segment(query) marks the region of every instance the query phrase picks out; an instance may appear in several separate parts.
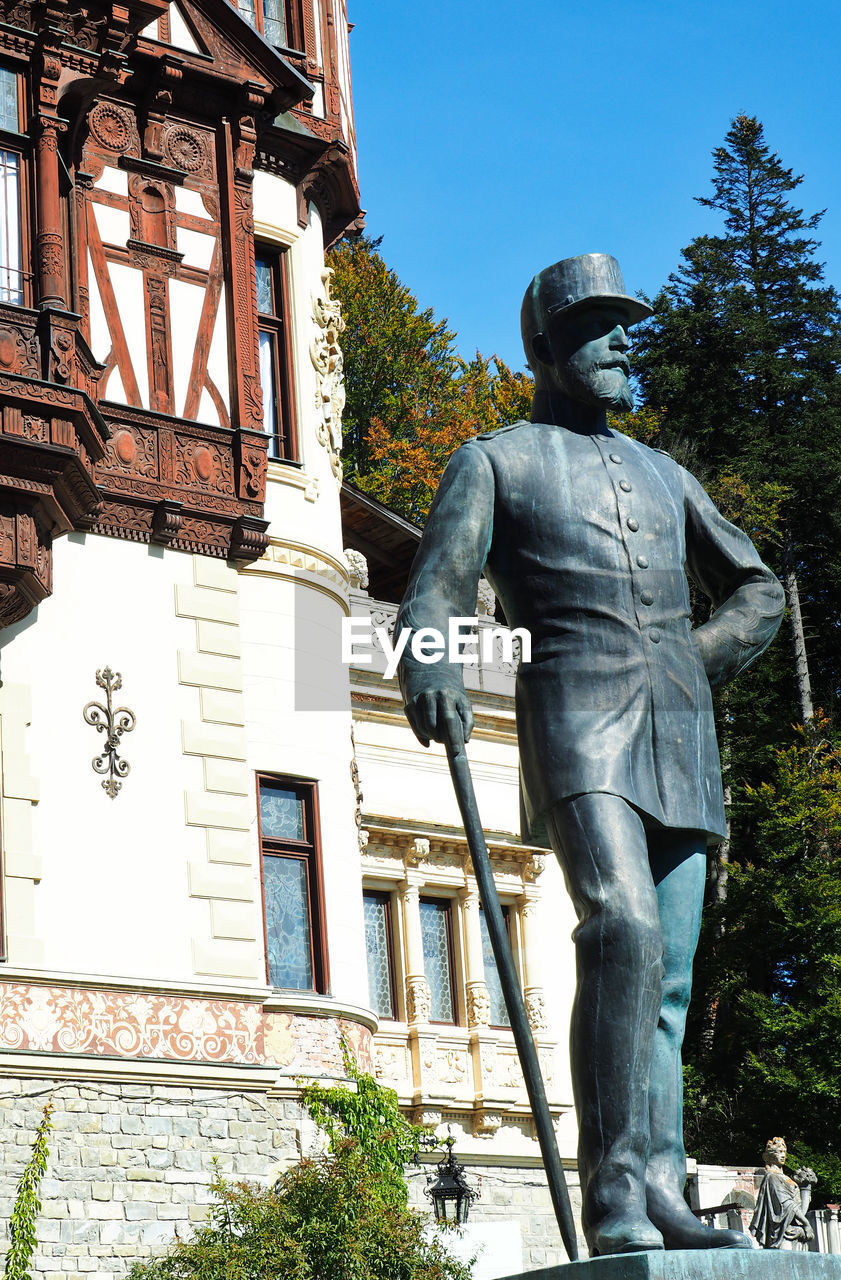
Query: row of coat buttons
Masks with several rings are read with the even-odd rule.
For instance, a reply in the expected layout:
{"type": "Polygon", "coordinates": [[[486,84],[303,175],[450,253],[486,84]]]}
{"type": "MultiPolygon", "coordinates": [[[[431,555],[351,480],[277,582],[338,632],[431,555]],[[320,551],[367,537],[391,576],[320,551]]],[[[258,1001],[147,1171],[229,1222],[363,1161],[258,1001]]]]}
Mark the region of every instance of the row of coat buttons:
{"type": "MultiPolygon", "coordinates": [[[[654,601],[654,597],[648,590],[640,593],[640,600],[643,605],[650,606],[654,601]]],[[[648,633],[650,641],[655,644],[659,644],[661,639],[660,631],[653,627],[648,633]]],[[[633,516],[627,520],[627,526],[631,532],[637,532],[639,528],[639,523],[633,516]]],[[[643,555],[637,555],[636,560],[637,565],[643,569],[649,567],[649,560],[643,555]]],[[[623,492],[630,493],[632,489],[632,485],[624,479],[619,482],[619,487],[623,492]]],[[[610,461],[618,465],[622,464],[621,456],[612,452],[609,456],[610,461]]]]}

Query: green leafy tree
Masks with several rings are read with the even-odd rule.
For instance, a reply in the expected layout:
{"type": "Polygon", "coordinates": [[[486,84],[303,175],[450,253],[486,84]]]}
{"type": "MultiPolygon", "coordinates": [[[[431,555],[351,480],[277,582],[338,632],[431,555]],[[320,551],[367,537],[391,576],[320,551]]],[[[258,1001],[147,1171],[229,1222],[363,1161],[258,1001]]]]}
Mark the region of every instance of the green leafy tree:
{"type": "Polygon", "coordinates": [[[333,291],[341,301],[345,328],[342,338],[347,402],[343,412],[343,459],[347,478],[364,476],[371,467],[366,436],[373,420],[398,424],[414,414],[426,414],[441,400],[460,367],[454,345],[455,335],[444,321],[436,321],[432,308],[420,309],[416,298],[387,265],[378,250],[382,240],[362,236],[341,241],[329,254],[329,264],[334,272],[333,291]]]}
{"type": "Polygon", "coordinates": [[[6,1255],[5,1268],[6,1280],[31,1280],[30,1270],[37,1245],[37,1220],[41,1212],[39,1193],[40,1184],[46,1172],[48,1160],[48,1135],[51,1129],[52,1099],[45,1106],[38,1126],[30,1155],[17,1186],[16,1196],[9,1222],[10,1246],[6,1255]]]}

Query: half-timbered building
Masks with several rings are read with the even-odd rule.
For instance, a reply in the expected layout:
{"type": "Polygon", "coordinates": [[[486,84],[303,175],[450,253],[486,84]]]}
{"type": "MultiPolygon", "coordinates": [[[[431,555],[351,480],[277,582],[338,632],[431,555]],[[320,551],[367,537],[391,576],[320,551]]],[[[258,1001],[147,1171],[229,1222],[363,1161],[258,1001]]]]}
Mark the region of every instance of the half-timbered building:
{"type": "MultiPolygon", "coordinates": [[[[342,661],[341,621],[351,613],[390,626],[418,532],[341,481],[342,325],[324,250],[361,220],[344,0],[0,0],[0,1151],[0,1227],[3,1231],[45,1099],[53,1097],[53,1125],[34,1273],[46,1276],[123,1272],[206,1216],[214,1164],[233,1176],[272,1179],[314,1141],[298,1101],[301,1078],[343,1077],[343,1044],[395,1089],[412,1117],[452,1129],[483,1193],[471,1216],[487,1229],[483,1277],[561,1258],[525,1096],[443,756],[414,743],[381,662],[342,661]]],[[[519,841],[511,659],[468,673],[479,721],[472,754],[498,885],[568,1165],[575,1132],[562,1030],[568,1012],[570,963],[556,936],[571,924],[557,869],[519,841]]]]}
{"type": "Polygon", "coordinates": [[[15,1186],[46,1097],[55,1101],[36,1267],[38,1274],[121,1271],[204,1215],[213,1156],[231,1173],[269,1178],[305,1144],[296,1079],[343,1074],[342,1038],[366,1064],[376,1017],[368,1006],[347,674],[338,657],[339,622],[348,607],[340,516],[341,321],[325,266],[325,247],[360,220],[344,0],[264,0],[238,8],[224,0],[13,0],[0,4],[0,905],[0,1221],[5,1234],[15,1186]]]}

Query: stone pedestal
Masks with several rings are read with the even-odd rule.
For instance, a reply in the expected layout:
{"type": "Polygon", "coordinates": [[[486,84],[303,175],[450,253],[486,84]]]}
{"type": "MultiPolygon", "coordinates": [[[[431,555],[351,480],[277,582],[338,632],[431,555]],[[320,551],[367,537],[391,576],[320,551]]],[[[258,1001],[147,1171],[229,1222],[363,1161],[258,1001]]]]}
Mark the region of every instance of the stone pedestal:
{"type": "Polygon", "coordinates": [[[527,1272],[504,1280],[841,1280],[841,1255],[754,1249],[652,1251],[596,1258],[527,1272]]]}

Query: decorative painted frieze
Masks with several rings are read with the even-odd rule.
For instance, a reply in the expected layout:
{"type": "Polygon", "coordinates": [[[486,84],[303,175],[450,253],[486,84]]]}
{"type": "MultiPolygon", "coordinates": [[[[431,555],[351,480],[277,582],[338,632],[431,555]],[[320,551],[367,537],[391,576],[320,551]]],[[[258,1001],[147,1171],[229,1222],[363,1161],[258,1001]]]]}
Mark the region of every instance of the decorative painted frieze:
{"type": "Polygon", "coordinates": [[[270,1066],[292,1074],[344,1074],[341,1041],[344,1037],[364,1069],[372,1069],[369,1030],[350,1019],[267,1011],[254,1002],[64,986],[4,982],[0,984],[0,1048],[17,1052],[65,1055],[86,1055],[122,1059],[154,1059],[162,1062],[270,1066]]]}

